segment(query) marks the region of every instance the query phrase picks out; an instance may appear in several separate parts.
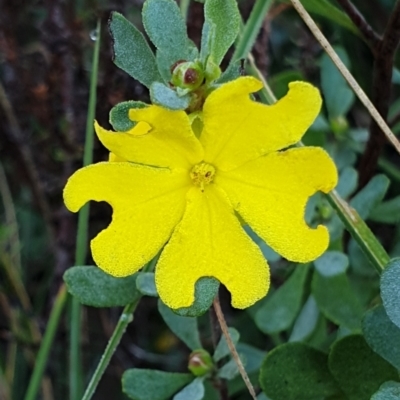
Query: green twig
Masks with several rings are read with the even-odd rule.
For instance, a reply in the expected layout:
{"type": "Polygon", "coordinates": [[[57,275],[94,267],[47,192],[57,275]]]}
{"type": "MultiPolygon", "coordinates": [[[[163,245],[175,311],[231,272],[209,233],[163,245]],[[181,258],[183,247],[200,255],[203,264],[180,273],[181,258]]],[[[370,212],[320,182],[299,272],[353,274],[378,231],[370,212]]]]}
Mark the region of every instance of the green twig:
{"type": "Polygon", "coordinates": [[[257,0],[245,25],[235,49],[234,53],[232,57],[232,61],[234,61],[247,58],[255,42],[260,29],[265,18],[273,2],[272,0],[257,0]]]}
{"type": "Polygon", "coordinates": [[[67,294],[66,287],[63,285],[60,289],[56,297],[48,322],[46,332],[45,332],[41,346],[37,355],[35,365],[24,400],[33,400],[37,399],[37,394],[41,382],[42,376],[46,366],[49,354],[63,309],[67,298],[67,294]]]}
{"type": "Polygon", "coordinates": [[[139,302],[141,296],[138,292],[137,298],[130,304],[126,305],[120,317],[116,327],[110,339],[98,365],[92,377],[82,398],[82,400],[87,400],[91,399],[111,359],[111,358],[120,342],[123,335],[128,325],[133,319],[133,313],[136,307],[139,302]]]}
{"type": "MultiPolygon", "coordinates": [[[[82,379],[80,353],[81,315],[81,306],[77,297],[72,297],[70,336],[70,369],[69,373],[70,391],[70,399],[75,400],[79,398],[82,392],[82,379]]],[[[93,152],[94,132],[93,123],[95,115],[97,82],[100,44],[101,25],[98,19],[95,36],[96,40],[93,57],[90,85],[89,103],[87,117],[85,144],[83,162],[83,166],[87,166],[93,162],[93,152]]],[[[75,265],[84,265],[87,253],[88,229],[89,205],[85,205],[79,212],[77,237],[76,244],[75,265]]]]}

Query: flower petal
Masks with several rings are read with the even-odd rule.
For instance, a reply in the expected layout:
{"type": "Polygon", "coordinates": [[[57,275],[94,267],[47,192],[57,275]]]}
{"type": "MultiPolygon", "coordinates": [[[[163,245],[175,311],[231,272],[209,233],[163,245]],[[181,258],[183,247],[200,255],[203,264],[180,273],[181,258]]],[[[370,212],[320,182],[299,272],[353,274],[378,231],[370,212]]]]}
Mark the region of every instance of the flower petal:
{"type": "Polygon", "coordinates": [[[125,132],[116,132],[105,130],[95,121],[95,130],[100,140],[104,146],[117,156],[126,160],[137,163],[156,166],[176,168],[177,167],[186,168],[202,160],[203,156],[203,150],[201,144],[192,131],[190,121],[184,111],[174,111],[165,109],[155,105],[140,109],[131,109],[128,114],[132,120],[138,121],[138,123],[132,130],[125,132]],[[145,122],[152,128],[146,134],[143,128],[145,122]]]}
{"type": "Polygon", "coordinates": [[[289,92],[275,104],[270,106],[258,103],[250,99],[249,94],[262,88],[261,82],[252,77],[243,77],[223,85],[212,93],[206,100],[203,112],[204,128],[200,138],[205,150],[205,161],[215,164],[222,170],[229,170],[239,166],[262,155],[285,148],[298,142],[319,113],[321,105],[321,99],[318,89],[305,82],[293,82],[289,84],[289,92]]]}
{"type": "Polygon", "coordinates": [[[232,204],[237,211],[259,236],[265,240],[274,250],[289,260],[299,262],[307,262],[315,259],[325,251],[329,243],[329,236],[327,228],[321,225],[314,229],[310,228],[304,220],[305,207],[309,197],[319,190],[326,193],[333,189],[337,182],[337,170],[331,158],[323,149],[315,147],[303,147],[270,154],[252,161],[232,171],[226,172],[220,172],[216,175],[215,182],[225,190],[232,204]]]}
{"type": "Polygon", "coordinates": [[[186,210],[182,220],[175,230],[169,242],[165,247],[157,265],[155,274],[157,289],[163,302],[171,308],[189,307],[193,302],[194,298],[196,281],[203,276],[215,277],[226,286],[232,295],[232,305],[237,308],[245,308],[251,305],[266,295],[269,285],[269,271],[267,263],[258,247],[247,235],[241,226],[228,201],[225,194],[213,185],[209,185],[203,193],[197,188],[192,188],[188,194],[188,198],[186,210]]]}
{"type": "Polygon", "coordinates": [[[167,241],[176,225],[180,220],[184,211],[189,181],[188,173],[171,172],[167,169],[159,169],[122,162],[104,162],[85,167],[74,173],[68,181],[64,191],[64,200],[68,209],[74,212],[78,211],[88,200],[107,201],[113,208],[112,223],[92,240],[91,247],[94,260],[99,267],[111,275],[119,277],[131,275],[141,268],[147,262],[153,258],[167,241]]]}

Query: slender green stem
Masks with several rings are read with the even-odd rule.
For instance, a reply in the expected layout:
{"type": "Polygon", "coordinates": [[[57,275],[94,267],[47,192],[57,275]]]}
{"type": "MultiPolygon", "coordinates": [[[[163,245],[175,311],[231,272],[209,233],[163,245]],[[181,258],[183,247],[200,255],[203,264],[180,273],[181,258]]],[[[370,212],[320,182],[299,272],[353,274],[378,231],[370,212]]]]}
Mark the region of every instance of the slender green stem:
{"type": "Polygon", "coordinates": [[[257,0],[245,25],[235,49],[234,53],[232,57],[232,61],[246,58],[250,52],[256,40],[258,34],[266,15],[268,12],[273,2],[272,0],[257,0]]]}
{"type": "Polygon", "coordinates": [[[185,20],[187,20],[188,11],[190,3],[190,0],[180,0],[180,6],[181,12],[185,20]]]}
{"type": "Polygon", "coordinates": [[[37,395],[41,382],[42,376],[46,366],[49,354],[63,309],[66,302],[67,296],[66,287],[63,285],[60,289],[55,300],[48,322],[46,331],[43,338],[42,343],[36,358],[35,367],[32,375],[29,384],[24,400],[33,400],[37,399],[37,395]]]}
{"type": "MultiPolygon", "coordinates": [[[[73,296],[71,310],[70,341],[70,368],[69,372],[70,390],[70,399],[75,400],[79,398],[82,392],[82,379],[80,349],[81,319],[81,306],[78,299],[73,296]]],[[[90,85],[89,103],[87,117],[85,144],[83,162],[83,166],[91,164],[93,160],[93,150],[94,134],[93,123],[95,115],[96,99],[96,94],[98,71],[101,25],[98,19],[96,30],[96,41],[94,49],[90,85]]],[[[76,244],[75,265],[80,265],[84,264],[87,253],[89,206],[85,205],[79,213],[77,239],[76,244]]]]}
{"type": "Polygon", "coordinates": [[[390,257],[372,232],[354,208],[353,208],[338,195],[336,191],[331,191],[327,196],[328,201],[337,212],[340,218],[353,238],[355,239],[377,271],[380,274],[390,260],[390,257]]]}
{"type": "Polygon", "coordinates": [[[137,298],[131,303],[125,306],[114,331],[110,339],[98,365],[92,377],[82,398],[82,400],[87,400],[91,399],[97,387],[99,382],[105,371],[116,349],[119,344],[124,333],[128,325],[133,319],[133,313],[136,307],[139,302],[141,296],[142,295],[138,294],[137,298]]]}

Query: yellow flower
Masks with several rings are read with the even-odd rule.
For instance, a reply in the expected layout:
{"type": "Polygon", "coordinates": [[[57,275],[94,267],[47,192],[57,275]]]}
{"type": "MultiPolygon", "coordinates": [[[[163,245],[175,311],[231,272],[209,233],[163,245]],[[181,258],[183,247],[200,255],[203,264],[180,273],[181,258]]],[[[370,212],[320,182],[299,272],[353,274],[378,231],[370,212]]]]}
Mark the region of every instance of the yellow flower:
{"type": "Polygon", "coordinates": [[[113,153],[113,162],[102,162],[80,169],[69,179],[64,192],[65,203],[70,211],[77,212],[88,200],[107,201],[113,208],[112,223],[91,241],[93,258],[100,268],[116,277],[127,276],[139,270],[165,246],[157,263],[155,275],[157,289],[163,302],[173,309],[189,306],[194,302],[195,282],[203,276],[215,277],[231,291],[233,307],[246,308],[265,296],[269,287],[269,269],[266,261],[257,245],[248,237],[241,225],[238,215],[263,239],[276,251],[289,260],[299,262],[308,262],[320,256],[328,247],[329,237],[326,227],[320,226],[313,230],[303,221],[307,199],[317,191],[329,192],[337,184],[337,173],[334,163],[323,149],[316,147],[292,148],[280,151],[298,142],[319,113],[321,100],[318,90],[309,84],[302,82],[293,82],[287,95],[271,107],[252,101],[249,94],[262,88],[262,83],[251,77],[243,77],[219,87],[206,99],[203,110],[204,127],[199,138],[193,133],[189,117],[184,111],[173,111],[154,105],[141,109],[130,109],[129,116],[134,121],[140,121],[130,132],[109,132],[95,123],[96,132],[102,144],[113,153]]]}

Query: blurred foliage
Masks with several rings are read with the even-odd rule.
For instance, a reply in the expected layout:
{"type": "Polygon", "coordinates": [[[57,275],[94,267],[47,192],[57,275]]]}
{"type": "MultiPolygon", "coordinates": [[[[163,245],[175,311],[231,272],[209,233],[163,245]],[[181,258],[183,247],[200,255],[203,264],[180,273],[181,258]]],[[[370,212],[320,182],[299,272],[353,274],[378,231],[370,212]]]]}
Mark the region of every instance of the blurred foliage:
{"type": "MultiPolygon", "coordinates": [[[[105,27],[113,10],[119,12],[137,27],[127,26],[143,42],[131,51],[153,52],[144,40],[149,35],[158,51],[149,65],[136,65],[117,50],[105,28],[102,34],[96,117],[102,126],[130,128],[125,112],[134,99],[136,108],[151,100],[162,105],[167,94],[171,53],[161,52],[168,38],[149,14],[144,21],[147,35],[142,33],[141,0],[62,1],[0,0],[0,154],[0,400],[23,399],[52,306],[66,270],[73,265],[77,217],[65,210],[61,192],[69,175],[81,166],[85,129],[95,25],[98,16],[105,27]],[[151,71],[161,80],[157,88],[143,76],[151,71]]],[[[347,231],[325,198],[318,193],[309,202],[305,215],[309,225],[326,224],[332,236],[329,251],[310,265],[297,266],[282,259],[248,229],[268,260],[272,271],[272,287],[268,296],[244,312],[229,308],[229,294],[222,287],[219,293],[231,334],[251,380],[263,400],[320,399],[388,399],[399,393],[400,282],[399,259],[392,260],[380,279],[366,257],[347,231]]],[[[198,282],[210,295],[194,309],[181,309],[179,317],[156,299],[153,275],[148,271],[128,278],[112,292],[102,289],[113,285],[112,279],[93,267],[74,267],[66,273],[67,288],[84,303],[82,347],[84,382],[89,381],[118,320],[120,307],[143,295],[134,317],[96,392],[94,399],[171,399],[218,399],[223,385],[232,400],[246,400],[250,397],[213,319],[207,313],[194,319],[208,308],[219,286],[213,281],[198,282]],[[191,351],[203,348],[213,357],[214,366],[211,375],[194,377],[187,369],[191,351]]],[[[288,1],[275,1],[266,15],[252,50],[256,63],[278,98],[286,94],[288,81],[304,79],[319,87],[325,100],[322,112],[305,137],[304,144],[324,146],[334,158],[340,173],[338,192],[360,213],[392,257],[400,257],[400,171],[398,156],[390,146],[383,146],[372,179],[365,185],[359,184],[366,171],[359,164],[367,146],[370,118],[288,1]]],[[[369,96],[374,98],[373,53],[337,1],[302,1],[369,96]]],[[[68,398],[68,309],[58,328],[38,398],[47,400],[68,398]]],[[[188,18],[188,39],[182,29],[183,19],[172,8],[167,17],[174,19],[182,50],[188,45],[193,51],[183,55],[189,60],[196,57],[193,42],[199,49],[204,18],[202,3],[190,2],[188,18]]],[[[392,0],[358,1],[353,1],[376,32],[383,33],[395,4],[392,0]]],[[[397,134],[400,130],[399,74],[400,60],[396,54],[388,121],[397,134]]],[[[110,222],[110,208],[101,202],[91,207],[89,237],[93,237],[110,222]]],[[[248,19],[255,1],[237,1],[244,22],[248,19]]],[[[228,36],[222,47],[212,48],[218,63],[234,39],[228,36]]],[[[110,31],[118,32],[127,21],[119,14],[113,14],[110,31]]],[[[109,155],[97,141],[94,151],[95,161],[106,160],[109,155]]],[[[232,79],[242,68],[238,62],[218,79],[232,79]]],[[[228,67],[232,48],[222,61],[222,71],[228,67]]],[[[214,33],[224,37],[224,30],[214,33]]]]}

